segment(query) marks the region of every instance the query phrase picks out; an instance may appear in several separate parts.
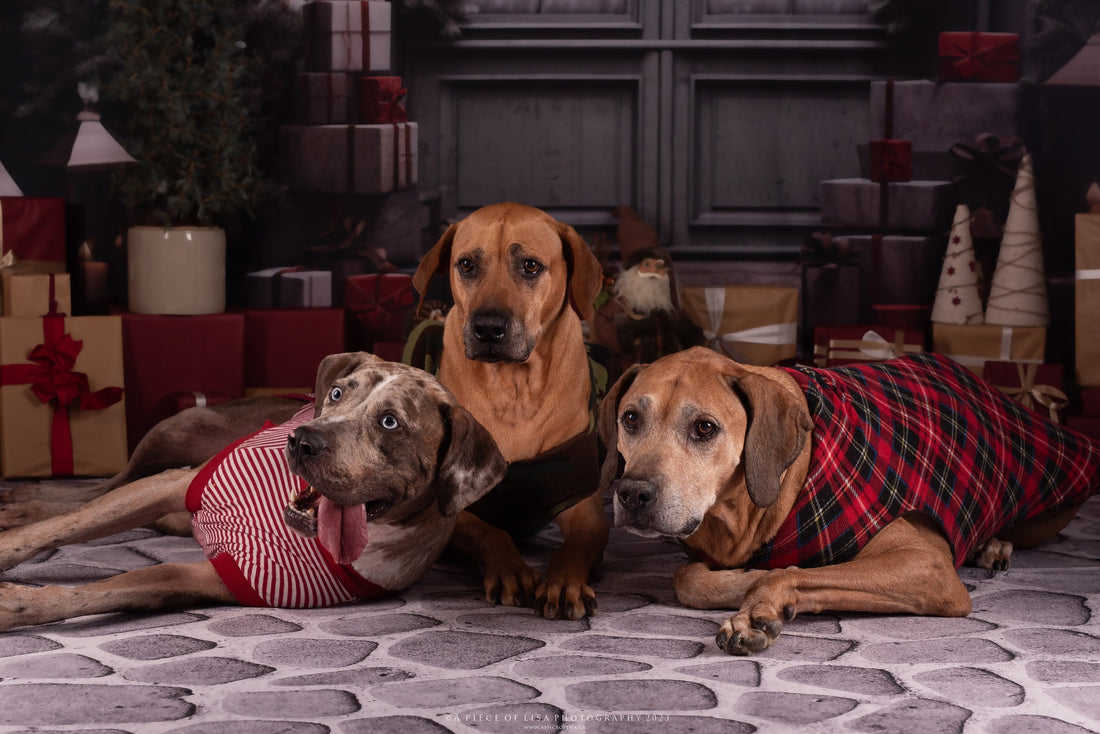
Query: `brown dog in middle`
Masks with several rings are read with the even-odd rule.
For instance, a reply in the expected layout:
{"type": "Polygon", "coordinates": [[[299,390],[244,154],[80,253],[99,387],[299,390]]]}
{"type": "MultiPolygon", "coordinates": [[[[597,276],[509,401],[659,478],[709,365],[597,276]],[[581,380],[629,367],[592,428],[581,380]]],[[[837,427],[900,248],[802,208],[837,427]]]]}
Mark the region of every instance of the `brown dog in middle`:
{"type": "Polygon", "coordinates": [[[577,619],[596,612],[596,597],[587,582],[591,568],[599,561],[608,538],[608,525],[598,487],[599,470],[594,419],[594,388],[580,321],[593,317],[593,302],[603,284],[600,265],[578,232],[538,209],[513,202],[485,206],[449,228],[422,261],[414,277],[414,285],[422,296],[434,274],[448,275],[454,302],[445,322],[438,378],[490,432],[510,466],[508,478],[485,499],[461,514],[451,546],[483,567],[486,600],[514,606],[531,599],[543,617],[577,619]],[[556,517],[564,542],[552,556],[543,579],[521,559],[513,538],[535,530],[556,517]]]}

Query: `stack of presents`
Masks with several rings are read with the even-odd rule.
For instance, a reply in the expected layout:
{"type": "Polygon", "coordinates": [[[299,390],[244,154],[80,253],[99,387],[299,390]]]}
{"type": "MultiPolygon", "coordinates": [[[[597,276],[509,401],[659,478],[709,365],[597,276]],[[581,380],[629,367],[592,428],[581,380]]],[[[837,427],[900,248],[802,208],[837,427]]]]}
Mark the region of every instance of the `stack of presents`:
{"type": "Polygon", "coordinates": [[[711,347],[742,361],[764,365],[787,361],[834,367],[931,350],[951,357],[1032,409],[1100,439],[1100,335],[1094,323],[1100,316],[1100,186],[1090,192],[1091,211],[1079,214],[1076,223],[1076,370],[1063,381],[1063,364],[1046,361],[1048,340],[1074,339],[1073,329],[1051,322],[1037,203],[1032,159],[1022,141],[1022,87],[1018,83],[1019,38],[1012,33],[941,33],[939,80],[874,82],[871,87],[870,110],[872,141],[859,151],[864,177],[822,181],[820,191],[823,230],[805,242],[796,283],[681,285],[681,307],[704,331],[711,347]],[[1080,390],[1065,394],[1071,379],[1080,390]]]}
{"type": "MultiPolygon", "coordinates": [[[[82,262],[74,273],[66,272],[66,204],[61,198],[0,197],[0,239],[3,309],[0,319],[0,469],[4,477],[110,476],[123,468],[133,448],[154,424],[189,406],[211,404],[251,395],[312,393],[316,367],[326,354],[366,348],[399,360],[414,302],[410,275],[396,272],[375,272],[351,276],[301,264],[255,271],[245,275],[243,308],[204,315],[160,315],[111,310],[109,315],[73,315],[71,289],[86,277],[82,262]]],[[[317,192],[382,194],[413,185],[417,179],[416,125],[406,119],[400,78],[370,75],[390,68],[391,3],[336,0],[303,6],[310,70],[300,75],[299,124],[282,129],[282,154],[294,181],[317,192]]]]}

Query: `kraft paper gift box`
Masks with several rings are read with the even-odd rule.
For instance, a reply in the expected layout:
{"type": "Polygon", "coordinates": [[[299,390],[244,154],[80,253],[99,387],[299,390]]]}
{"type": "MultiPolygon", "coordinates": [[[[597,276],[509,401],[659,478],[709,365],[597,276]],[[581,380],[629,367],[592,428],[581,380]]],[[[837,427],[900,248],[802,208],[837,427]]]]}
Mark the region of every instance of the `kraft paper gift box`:
{"type": "Polygon", "coordinates": [[[1076,379],[1079,385],[1089,387],[1100,386],[1100,327],[1096,326],[1100,318],[1100,208],[1087,213],[1078,213],[1075,218],[1075,327],[1076,331],[1075,348],[1076,379]]]}
{"type": "MultiPolygon", "coordinates": [[[[890,135],[885,135],[888,81],[871,82],[869,113],[870,139],[892,138],[910,140],[915,158],[922,153],[945,154],[956,142],[972,140],[981,133],[990,133],[1002,137],[1022,137],[1029,118],[1022,85],[1014,83],[939,83],[927,80],[893,81],[891,94],[892,114],[889,121],[891,129],[890,135]]],[[[923,179],[925,174],[915,165],[914,176],[923,179]]]]}
{"type": "Polygon", "coordinates": [[[838,326],[817,327],[814,332],[814,365],[821,367],[829,367],[855,363],[884,361],[909,354],[925,352],[925,335],[919,331],[893,328],[881,325],[842,325],[838,326]]]}
{"type": "Polygon", "coordinates": [[[709,347],[738,361],[759,365],[769,365],[797,356],[797,333],[799,306],[799,292],[797,288],[757,285],[732,285],[728,286],[682,286],[680,293],[681,310],[704,331],[709,347]]]}
{"type": "Polygon", "coordinates": [[[354,275],[345,279],[345,309],[348,313],[348,341],[354,348],[374,351],[376,342],[404,342],[416,300],[411,276],[400,273],[354,275]]]}
{"type": "Polygon", "coordinates": [[[418,126],[414,122],[367,125],[280,126],[280,151],[283,173],[296,191],[319,193],[382,193],[413,186],[418,180],[418,126]]]}
{"type": "Polygon", "coordinates": [[[988,382],[1030,410],[1056,423],[1061,423],[1060,413],[1068,404],[1068,397],[1063,391],[1062,365],[991,361],[986,361],[983,370],[983,378],[988,382]]]}
{"type": "Polygon", "coordinates": [[[328,0],[308,3],[302,7],[305,39],[306,64],[309,71],[384,71],[391,68],[391,45],[392,11],[390,2],[361,2],[357,0],[328,0]]]}
{"type": "Polygon", "coordinates": [[[1014,83],[1019,80],[1020,40],[1018,34],[968,31],[964,32],[949,32],[940,32],[938,47],[940,82],[967,82],[1014,83]]]}
{"type": "Polygon", "coordinates": [[[933,323],[933,351],[947,356],[981,377],[986,361],[1004,361],[1039,364],[1045,362],[1046,327],[1012,327],[988,324],[955,324],[933,323]]]}
{"type": "Polygon", "coordinates": [[[312,390],[318,366],[325,356],[345,351],[345,315],[343,309],[279,309],[275,310],[248,310],[244,311],[245,325],[244,377],[247,388],[274,388],[286,392],[299,392],[303,389],[312,390]]]}
{"type": "Polygon", "coordinates": [[[943,232],[950,227],[955,205],[951,181],[918,181],[879,183],[866,178],[824,180],[820,185],[821,218],[825,226],[885,229],[910,232],[943,232]],[[881,211],[882,192],[886,188],[885,212],[881,211]]]}
{"type": "Polygon", "coordinates": [[[153,425],[174,413],[176,404],[174,396],[180,393],[200,392],[238,398],[244,395],[244,342],[245,320],[243,313],[226,313],[190,316],[172,316],[128,313],[122,315],[127,401],[128,438],[131,450],[153,425]]]}
{"type": "Polygon", "coordinates": [[[332,272],[320,270],[305,270],[300,267],[272,268],[245,274],[245,302],[247,308],[330,308],[332,304],[332,272]]]}
{"type": "Polygon", "coordinates": [[[119,316],[67,317],[56,313],[42,318],[0,317],[0,454],[4,477],[111,476],[127,464],[126,409],[123,394],[124,376],[122,331],[119,316]]]}
{"type": "Polygon", "coordinates": [[[355,108],[353,78],[345,72],[306,72],[298,75],[295,101],[297,122],[308,125],[344,124],[354,122],[353,113],[355,108]]]}
{"type": "Polygon", "coordinates": [[[10,274],[3,272],[3,316],[40,317],[51,311],[51,298],[54,302],[54,310],[59,314],[72,315],[70,279],[69,274],[10,274]]]}

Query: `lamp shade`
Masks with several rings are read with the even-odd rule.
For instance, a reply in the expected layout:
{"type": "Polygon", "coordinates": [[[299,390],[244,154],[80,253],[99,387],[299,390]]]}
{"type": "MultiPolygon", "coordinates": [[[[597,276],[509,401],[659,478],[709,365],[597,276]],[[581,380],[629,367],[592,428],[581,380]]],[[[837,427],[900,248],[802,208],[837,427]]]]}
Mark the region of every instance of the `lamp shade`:
{"type": "Polygon", "coordinates": [[[0,161],[0,196],[12,196],[16,197],[23,196],[23,193],[12,177],[0,161]]]}
{"type": "Polygon", "coordinates": [[[101,123],[99,115],[89,110],[84,110],[77,115],[77,119],[80,123],[66,167],[70,169],[90,169],[128,164],[137,162],[108,132],[101,123]]]}

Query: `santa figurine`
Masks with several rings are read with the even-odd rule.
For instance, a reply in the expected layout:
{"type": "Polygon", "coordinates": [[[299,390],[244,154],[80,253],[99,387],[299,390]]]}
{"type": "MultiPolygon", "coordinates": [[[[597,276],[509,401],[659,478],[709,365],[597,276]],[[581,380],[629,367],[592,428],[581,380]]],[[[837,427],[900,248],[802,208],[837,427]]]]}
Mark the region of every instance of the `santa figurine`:
{"type": "Polygon", "coordinates": [[[666,251],[658,246],[646,246],[623,255],[622,270],[615,279],[609,299],[596,313],[592,331],[594,341],[608,349],[612,358],[608,367],[610,379],[615,379],[632,365],[652,362],[660,357],[703,343],[702,330],[680,312],[676,299],[671,259],[666,251]]]}

